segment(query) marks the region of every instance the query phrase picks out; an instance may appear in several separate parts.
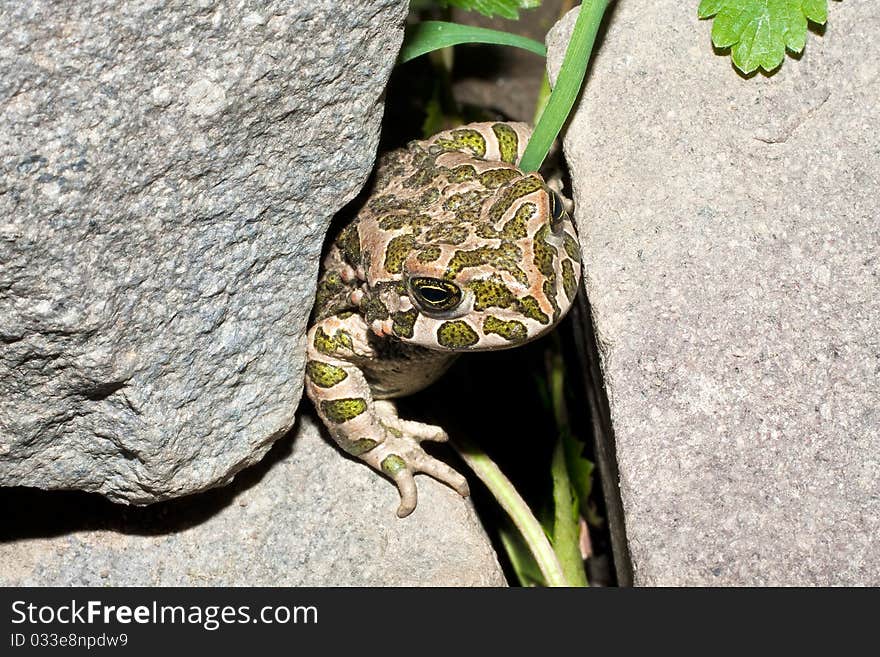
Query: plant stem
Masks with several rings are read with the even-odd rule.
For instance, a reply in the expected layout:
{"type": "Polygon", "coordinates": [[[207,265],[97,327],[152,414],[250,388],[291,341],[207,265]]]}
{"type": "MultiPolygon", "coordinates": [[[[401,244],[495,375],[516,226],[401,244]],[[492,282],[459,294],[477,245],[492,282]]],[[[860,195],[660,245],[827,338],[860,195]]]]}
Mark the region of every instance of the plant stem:
{"type": "Polygon", "coordinates": [[[525,172],[529,172],[538,170],[567,119],[581,88],[597,33],[606,9],[611,0],[593,0],[582,4],[555,86],[518,166],[525,172]]]}
{"type": "Polygon", "coordinates": [[[548,76],[545,70],[542,79],[541,87],[540,87],[535,111],[532,122],[533,126],[538,124],[540,118],[544,111],[548,102],[552,90],[551,89],[548,76]]]}
{"type": "Polygon", "coordinates": [[[487,455],[469,441],[456,439],[453,443],[460,456],[488,488],[500,505],[506,512],[522,535],[541,571],[548,586],[555,587],[572,586],[567,580],[557,557],[542,527],[525,502],[507,478],[487,455]]]}
{"type": "Polygon", "coordinates": [[[557,430],[560,434],[568,430],[568,413],[565,401],[565,368],[562,356],[562,344],[557,332],[553,334],[553,350],[547,364],[547,370],[551,403],[557,430]]]}

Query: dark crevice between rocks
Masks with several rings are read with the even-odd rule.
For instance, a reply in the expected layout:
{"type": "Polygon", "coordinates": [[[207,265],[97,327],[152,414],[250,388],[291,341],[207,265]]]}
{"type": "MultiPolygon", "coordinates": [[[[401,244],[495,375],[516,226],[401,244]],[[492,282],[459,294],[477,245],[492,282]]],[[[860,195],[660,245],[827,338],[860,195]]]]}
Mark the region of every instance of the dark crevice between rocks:
{"type": "Polygon", "coordinates": [[[258,484],[274,465],[290,456],[299,424],[298,420],[293,428],[282,438],[277,441],[261,461],[237,473],[232,483],[199,493],[145,506],[133,506],[111,502],[100,494],[77,491],[49,491],[25,487],[0,488],[0,543],[24,539],[57,537],[74,532],[103,530],[142,536],[156,536],[181,532],[207,521],[233,503],[240,494],[258,484]]]}
{"type": "Polygon", "coordinates": [[[626,533],[625,520],[619,486],[619,472],[617,462],[615,441],[606,389],[602,375],[597,340],[594,329],[589,301],[582,286],[576,303],[571,312],[574,329],[572,333],[580,365],[590,417],[593,454],[592,459],[598,466],[598,482],[602,488],[604,507],[604,515],[608,524],[608,533],[617,583],[620,586],[633,586],[633,571],[626,533]]]}

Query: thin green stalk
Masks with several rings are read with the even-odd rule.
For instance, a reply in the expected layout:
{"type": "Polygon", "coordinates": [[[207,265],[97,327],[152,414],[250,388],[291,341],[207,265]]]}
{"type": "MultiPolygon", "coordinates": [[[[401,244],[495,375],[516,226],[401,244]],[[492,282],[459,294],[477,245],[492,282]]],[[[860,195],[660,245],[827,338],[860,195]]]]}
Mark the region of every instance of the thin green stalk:
{"type": "Polygon", "coordinates": [[[548,382],[552,407],[558,436],[552,459],[551,469],[553,481],[554,515],[552,537],[552,544],[567,581],[573,586],[585,587],[589,585],[587,580],[579,543],[579,499],[569,474],[569,467],[566,444],[572,440],[568,411],[565,401],[565,366],[562,355],[562,347],[560,337],[555,333],[553,348],[548,358],[547,365],[548,382]]]}
{"type": "Polygon", "coordinates": [[[556,85],[538,122],[521,160],[520,167],[525,172],[535,171],[539,169],[559,132],[567,119],[581,88],[597,33],[605,11],[611,0],[592,0],[582,4],[559,74],[556,85]]]}
{"type": "Polygon", "coordinates": [[[559,432],[561,433],[568,430],[568,415],[565,403],[565,370],[561,352],[562,346],[558,334],[554,334],[554,352],[548,367],[548,373],[550,388],[550,394],[555,423],[559,432]]]}
{"type": "Polygon", "coordinates": [[[573,490],[567,469],[564,440],[561,436],[557,441],[553,454],[551,467],[553,482],[554,513],[552,535],[552,545],[569,586],[584,587],[588,585],[579,543],[580,529],[577,498],[573,490]]]}
{"type": "Polygon", "coordinates": [[[552,91],[550,85],[548,76],[545,70],[542,79],[541,87],[540,87],[535,111],[532,122],[532,125],[537,125],[545,109],[552,91]]]}
{"type": "Polygon", "coordinates": [[[548,586],[555,587],[572,586],[566,579],[558,559],[542,527],[529,508],[512,484],[489,457],[470,442],[458,439],[453,443],[461,457],[487,487],[501,506],[507,513],[523,537],[540,569],[548,586]]]}

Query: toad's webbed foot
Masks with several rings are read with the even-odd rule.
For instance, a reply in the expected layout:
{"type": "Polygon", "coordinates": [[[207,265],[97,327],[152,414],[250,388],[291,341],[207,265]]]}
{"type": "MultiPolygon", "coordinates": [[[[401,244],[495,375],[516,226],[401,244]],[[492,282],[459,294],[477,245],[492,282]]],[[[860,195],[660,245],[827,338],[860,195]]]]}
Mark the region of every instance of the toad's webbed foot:
{"type": "Polygon", "coordinates": [[[397,486],[401,497],[401,502],[396,514],[401,518],[410,514],[416,507],[418,498],[417,489],[413,474],[424,473],[453,488],[462,496],[469,496],[469,487],[464,477],[448,465],[428,454],[419,443],[424,440],[439,442],[447,442],[447,434],[439,427],[412,421],[399,419],[393,404],[386,401],[375,401],[375,411],[385,429],[385,440],[368,452],[361,455],[362,459],[391,478],[397,486]]]}

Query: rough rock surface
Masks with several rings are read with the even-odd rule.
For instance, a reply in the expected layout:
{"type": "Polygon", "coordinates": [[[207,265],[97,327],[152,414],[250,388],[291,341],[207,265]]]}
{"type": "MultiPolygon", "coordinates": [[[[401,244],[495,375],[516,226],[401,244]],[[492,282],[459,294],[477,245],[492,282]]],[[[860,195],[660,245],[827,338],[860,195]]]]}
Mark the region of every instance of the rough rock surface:
{"type": "Polygon", "coordinates": [[[296,435],[282,440],[262,463],[239,474],[232,486],[140,509],[112,504],[95,495],[14,489],[0,490],[0,505],[4,510],[0,549],[0,585],[145,585],[208,585],[503,586],[505,582],[496,558],[469,503],[448,488],[423,476],[419,477],[420,504],[412,516],[402,520],[395,517],[398,495],[393,485],[358,462],[341,456],[321,435],[308,415],[300,421],[296,435]]]}
{"type": "Polygon", "coordinates": [[[356,193],[372,167],[381,115],[380,97],[402,37],[406,0],[374,0],[346,5],[328,1],[140,2],[34,0],[0,4],[0,484],[97,491],[114,500],[148,504],[228,481],[236,471],[256,461],[292,426],[301,391],[303,332],[312,301],[320,248],[330,216],[356,193]]]}
{"type": "MultiPolygon", "coordinates": [[[[620,471],[620,485],[636,583],[644,585],[880,584],[880,404],[877,400],[880,360],[880,205],[880,41],[880,18],[871,0],[829,3],[829,23],[824,35],[810,34],[801,60],[788,57],[778,74],[744,79],[733,70],[728,57],[712,54],[709,23],[696,18],[696,4],[669,0],[618,2],[566,141],[586,264],[586,282],[603,361],[620,471]]],[[[556,71],[574,18],[570,15],[551,38],[550,62],[556,71]]]]}

